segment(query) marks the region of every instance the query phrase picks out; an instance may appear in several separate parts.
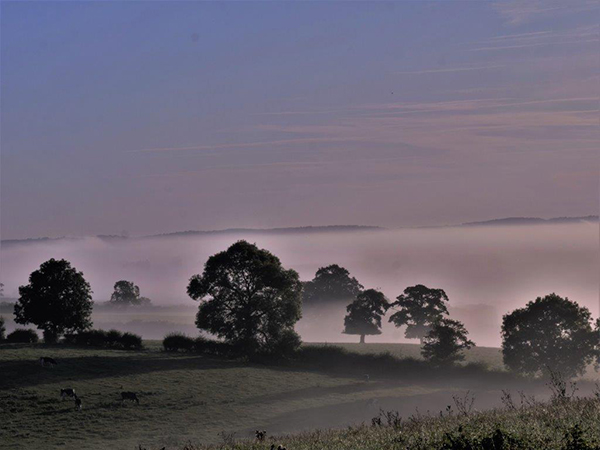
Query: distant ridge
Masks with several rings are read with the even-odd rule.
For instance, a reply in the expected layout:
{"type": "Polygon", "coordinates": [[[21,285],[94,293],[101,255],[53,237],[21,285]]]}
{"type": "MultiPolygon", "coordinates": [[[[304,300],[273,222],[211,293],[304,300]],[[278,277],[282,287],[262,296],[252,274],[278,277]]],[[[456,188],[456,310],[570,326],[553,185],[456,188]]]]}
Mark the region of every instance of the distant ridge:
{"type": "Polygon", "coordinates": [[[463,223],[461,226],[500,226],[523,225],[546,224],[569,224],[580,223],[599,222],[599,216],[589,215],[591,216],[575,217],[562,217],[546,219],[531,217],[515,217],[489,220],[485,221],[463,223]]]}
{"type": "MultiPolygon", "coordinates": [[[[92,237],[107,241],[115,241],[149,239],[180,237],[232,234],[301,234],[324,233],[356,232],[373,231],[381,231],[387,229],[382,227],[372,226],[348,225],[333,225],[331,226],[312,226],[300,227],[255,229],[253,228],[235,228],[219,230],[209,230],[205,231],[193,230],[135,237],[131,237],[116,235],[98,235],[92,237]]],[[[86,237],[60,237],[54,238],[43,237],[39,238],[33,238],[10,240],[2,240],[1,243],[4,246],[20,244],[47,243],[65,240],[74,241],[86,239],[86,237]]]]}
{"type": "MultiPolygon", "coordinates": [[[[115,235],[98,235],[92,237],[109,242],[148,239],[231,234],[253,234],[257,235],[274,234],[282,235],[291,234],[336,233],[344,232],[349,233],[387,230],[387,228],[375,226],[347,225],[334,225],[330,226],[314,226],[279,228],[266,228],[262,229],[248,228],[235,228],[219,230],[191,230],[135,237],[115,235]]],[[[599,223],[599,216],[595,215],[578,217],[562,217],[546,219],[534,217],[513,217],[474,222],[469,222],[457,225],[418,227],[410,227],[414,229],[461,227],[496,226],[511,226],[545,224],[599,223]]],[[[6,246],[21,244],[50,243],[66,240],[75,241],[86,239],[86,237],[41,237],[34,238],[7,240],[0,241],[1,245],[6,246]]]]}

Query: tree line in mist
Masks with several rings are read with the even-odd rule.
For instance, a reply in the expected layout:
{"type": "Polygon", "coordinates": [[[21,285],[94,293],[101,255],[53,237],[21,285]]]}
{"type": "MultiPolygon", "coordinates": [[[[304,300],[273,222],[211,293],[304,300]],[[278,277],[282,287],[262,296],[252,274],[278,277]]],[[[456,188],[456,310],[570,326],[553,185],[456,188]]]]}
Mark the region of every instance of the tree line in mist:
{"type": "MultiPolygon", "coordinates": [[[[350,302],[341,328],[343,333],[359,336],[362,344],[366,336],[381,334],[382,322],[389,312],[388,321],[403,328],[407,339],[420,339],[422,356],[436,366],[448,366],[464,359],[464,351],[476,345],[468,337],[468,332],[461,322],[450,318],[447,306],[449,298],[443,289],[435,289],[419,284],[407,287],[393,302],[377,289],[367,289],[343,267],[332,265],[318,269],[313,280],[302,283],[296,270],[284,268],[278,258],[270,252],[245,241],[238,241],[225,250],[208,258],[202,273],[192,276],[187,287],[188,296],[200,303],[195,321],[197,328],[219,339],[213,343],[204,342],[204,346],[226,345],[228,354],[250,358],[292,358],[302,343],[294,328],[302,313],[302,305],[315,306],[330,302],[350,302]]],[[[545,370],[556,370],[568,376],[580,375],[594,360],[597,368],[600,361],[600,319],[593,325],[590,310],[553,293],[537,299],[503,317],[502,328],[502,352],[505,365],[515,372],[533,375],[545,370]]],[[[70,342],[77,342],[73,334],[89,335],[92,326],[91,315],[93,306],[90,283],[67,260],[49,259],[30,275],[28,284],[19,287],[19,298],[14,307],[15,323],[36,325],[43,332],[45,343],[55,343],[63,336],[68,335],[70,342]]],[[[122,280],[115,284],[110,303],[116,305],[149,305],[150,300],[140,295],[139,287],[130,281],[122,280]]],[[[3,321],[0,317],[0,341],[4,338],[3,321]]]]}

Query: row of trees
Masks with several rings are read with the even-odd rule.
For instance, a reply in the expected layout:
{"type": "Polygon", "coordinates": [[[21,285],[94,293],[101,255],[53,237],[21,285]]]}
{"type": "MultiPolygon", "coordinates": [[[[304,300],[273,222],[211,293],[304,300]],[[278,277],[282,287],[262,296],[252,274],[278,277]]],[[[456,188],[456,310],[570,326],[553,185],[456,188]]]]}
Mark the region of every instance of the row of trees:
{"type": "MultiPolygon", "coordinates": [[[[227,342],[236,353],[252,358],[257,355],[285,356],[294,352],[302,341],[293,329],[301,314],[303,300],[308,305],[318,304],[325,298],[341,300],[354,297],[344,321],[344,333],[361,335],[380,334],[382,318],[391,307],[395,310],[388,320],[398,326],[406,326],[405,337],[421,339],[423,356],[437,363],[450,363],[462,358],[462,351],[475,345],[468,338],[464,325],[448,317],[447,294],[442,290],[419,285],[409,287],[392,303],[378,290],[366,289],[343,268],[336,265],[319,269],[312,281],[302,283],[296,271],[284,268],[277,256],[246,241],[239,241],[208,259],[202,273],[192,277],[187,287],[188,296],[200,302],[196,320],[197,327],[227,342]]],[[[512,370],[534,374],[547,367],[572,376],[581,373],[600,354],[600,319],[593,328],[590,311],[565,298],[552,294],[529,303],[524,307],[504,316],[502,330],[504,363],[512,370]]],[[[31,323],[44,331],[44,339],[54,343],[60,335],[90,329],[92,302],[90,286],[84,278],[68,261],[51,259],[30,275],[29,284],[19,287],[20,297],[14,308],[15,322],[23,324],[31,323]]],[[[116,284],[112,300],[139,298],[139,289],[133,283],[122,281],[116,284]]]]}

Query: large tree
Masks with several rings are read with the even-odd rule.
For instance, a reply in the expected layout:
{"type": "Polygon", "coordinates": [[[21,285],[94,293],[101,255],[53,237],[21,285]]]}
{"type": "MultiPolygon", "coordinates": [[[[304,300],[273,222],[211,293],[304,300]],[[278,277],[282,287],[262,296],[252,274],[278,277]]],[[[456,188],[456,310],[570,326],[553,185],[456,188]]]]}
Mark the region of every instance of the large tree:
{"type": "Polygon", "coordinates": [[[397,327],[406,326],[405,337],[411,339],[420,339],[421,343],[431,328],[434,322],[441,319],[444,315],[448,315],[448,311],[446,305],[448,298],[444,290],[429,288],[423,285],[415,285],[417,286],[407,287],[404,291],[390,307],[399,309],[390,317],[389,321],[394,323],[397,327]]]}
{"type": "Polygon", "coordinates": [[[114,291],[111,296],[110,303],[116,305],[128,306],[131,305],[140,305],[142,302],[142,297],[140,297],[140,291],[139,287],[132,282],[124,280],[120,280],[115,283],[114,287],[114,291]]]}
{"type": "Polygon", "coordinates": [[[20,297],[14,307],[15,321],[20,324],[32,323],[44,332],[44,339],[48,342],[55,342],[62,333],[84,330],[92,326],[90,318],[93,304],[90,285],[85,279],[82,272],[78,272],[69,262],[63,259],[59,260],[51,259],[41,264],[39,269],[31,273],[28,284],[18,288],[20,297]]]}
{"type": "Polygon", "coordinates": [[[504,362],[511,370],[527,374],[535,374],[548,369],[562,373],[565,377],[572,377],[583,373],[586,367],[594,358],[598,344],[598,334],[592,327],[590,311],[574,302],[553,293],[544,297],[538,297],[535,301],[531,301],[523,308],[517,309],[503,317],[502,330],[502,350],[504,362]]]}
{"type": "Polygon", "coordinates": [[[424,342],[421,352],[424,358],[437,365],[450,365],[465,359],[463,351],[472,348],[476,344],[467,338],[468,332],[462,323],[458,321],[446,318],[441,318],[433,323],[432,327],[424,338],[424,342]]]}
{"type": "Polygon", "coordinates": [[[352,277],[347,269],[336,264],[319,268],[316,273],[314,279],[304,283],[304,293],[303,300],[305,304],[323,303],[333,301],[348,300],[353,299],[363,290],[363,286],[358,282],[356,278],[352,277]]]}
{"type": "Polygon", "coordinates": [[[374,289],[369,289],[358,294],[356,300],[347,307],[347,315],[344,320],[344,334],[360,335],[360,343],[365,343],[365,335],[376,335],[381,334],[381,320],[389,307],[389,301],[382,293],[374,289]]]}
{"type": "Polygon", "coordinates": [[[190,281],[187,290],[191,298],[201,301],[195,322],[198,327],[226,340],[242,353],[250,357],[263,353],[271,353],[281,349],[292,351],[300,342],[293,329],[294,325],[301,318],[301,304],[302,286],[296,271],[285,269],[278,258],[269,252],[245,241],[238,241],[226,250],[210,257],[206,263],[202,274],[193,276],[190,281]]]}

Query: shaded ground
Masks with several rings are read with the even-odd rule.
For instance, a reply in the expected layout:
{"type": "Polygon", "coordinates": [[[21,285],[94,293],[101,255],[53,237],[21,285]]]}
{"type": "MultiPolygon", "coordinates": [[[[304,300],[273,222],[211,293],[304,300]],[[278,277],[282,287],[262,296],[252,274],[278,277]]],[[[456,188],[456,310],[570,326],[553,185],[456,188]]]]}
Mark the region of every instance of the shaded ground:
{"type": "Polygon", "coordinates": [[[452,403],[452,395],[463,395],[470,388],[477,396],[475,407],[485,408],[498,404],[501,389],[525,389],[529,392],[539,391],[543,386],[512,381],[505,375],[451,377],[442,373],[416,380],[410,373],[389,372],[379,378],[374,370],[369,382],[364,382],[363,368],[339,367],[330,370],[304,363],[278,367],[254,365],[193,355],[174,355],[161,352],[155,343],[150,343],[150,349],[142,352],[20,345],[0,345],[0,449],[58,448],[69,449],[134,449],[140,444],[152,446],[180,446],[188,442],[218,442],[232,432],[237,437],[249,437],[254,429],[263,428],[272,433],[293,432],[314,428],[341,427],[370,420],[381,409],[395,409],[407,416],[419,411],[436,413],[452,403]],[[74,387],[83,401],[83,411],[75,411],[73,401],[60,401],[60,388],[74,387]],[[136,391],[140,398],[140,405],[120,402],[119,393],[123,390],[136,391]],[[60,363],[54,368],[42,368],[37,361],[41,355],[54,357],[60,363]]]}

